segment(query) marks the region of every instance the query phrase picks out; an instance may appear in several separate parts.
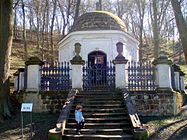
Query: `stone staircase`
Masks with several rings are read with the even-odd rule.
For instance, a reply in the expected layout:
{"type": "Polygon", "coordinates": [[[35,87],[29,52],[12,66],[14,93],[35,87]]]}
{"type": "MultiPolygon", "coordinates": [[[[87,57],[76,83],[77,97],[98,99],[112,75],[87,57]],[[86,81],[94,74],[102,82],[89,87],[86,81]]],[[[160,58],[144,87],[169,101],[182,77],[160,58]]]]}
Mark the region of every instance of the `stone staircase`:
{"type": "Polygon", "coordinates": [[[127,110],[124,104],[122,96],[119,94],[115,94],[114,92],[104,91],[90,91],[86,92],[81,92],[77,94],[75,99],[74,104],[70,112],[69,119],[68,119],[64,133],[63,140],[65,139],[69,139],[74,140],[74,139],[87,140],[101,140],[105,139],[110,140],[123,139],[128,140],[133,138],[131,121],[127,112],[127,110]],[[76,135],[75,122],[75,118],[74,113],[76,104],[77,104],[80,103],[83,107],[83,113],[85,120],[85,128],[81,130],[81,135],[76,135]]]}

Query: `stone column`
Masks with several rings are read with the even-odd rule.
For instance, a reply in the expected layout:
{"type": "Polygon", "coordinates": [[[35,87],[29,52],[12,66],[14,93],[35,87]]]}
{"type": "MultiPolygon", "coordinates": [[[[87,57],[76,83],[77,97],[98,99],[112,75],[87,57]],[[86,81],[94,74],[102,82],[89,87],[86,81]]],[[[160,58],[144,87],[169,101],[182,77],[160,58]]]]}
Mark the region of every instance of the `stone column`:
{"type": "Polygon", "coordinates": [[[154,66],[155,64],[156,70],[156,83],[158,86],[158,90],[171,90],[172,92],[171,77],[171,67],[172,61],[167,58],[166,56],[162,55],[161,56],[153,61],[154,66]]]}
{"type": "Polygon", "coordinates": [[[174,76],[175,86],[175,90],[180,91],[180,67],[178,65],[174,64],[173,66],[174,70],[174,76]]]}
{"type": "Polygon", "coordinates": [[[32,57],[27,61],[26,60],[25,64],[27,67],[27,86],[26,91],[38,91],[40,90],[41,80],[41,70],[40,72],[41,66],[45,63],[43,62],[38,58],[36,57],[32,57]]]}
{"type": "Polygon", "coordinates": [[[19,68],[18,71],[19,77],[18,75],[19,80],[18,78],[19,81],[19,83],[18,87],[19,91],[24,89],[24,68],[19,68]]]}
{"type": "Polygon", "coordinates": [[[180,83],[181,87],[180,85],[180,90],[183,92],[185,92],[184,79],[185,73],[181,71],[180,72],[180,83]]]}
{"type": "Polygon", "coordinates": [[[18,83],[19,85],[18,78],[19,76],[17,75],[19,75],[17,70],[14,74],[13,74],[15,78],[14,79],[14,92],[18,92],[18,83]]]}
{"type": "Polygon", "coordinates": [[[79,54],[81,50],[81,44],[79,43],[75,43],[75,51],[76,55],[74,56],[72,60],[70,60],[72,67],[72,88],[75,89],[81,89],[82,91],[83,85],[83,66],[85,63],[85,62],[79,54]]]}
{"type": "Polygon", "coordinates": [[[126,87],[127,83],[128,73],[126,71],[126,65],[128,60],[122,55],[123,51],[123,43],[119,42],[116,44],[117,48],[118,55],[113,61],[113,62],[115,65],[115,82],[116,88],[118,88],[122,89],[126,87]]]}

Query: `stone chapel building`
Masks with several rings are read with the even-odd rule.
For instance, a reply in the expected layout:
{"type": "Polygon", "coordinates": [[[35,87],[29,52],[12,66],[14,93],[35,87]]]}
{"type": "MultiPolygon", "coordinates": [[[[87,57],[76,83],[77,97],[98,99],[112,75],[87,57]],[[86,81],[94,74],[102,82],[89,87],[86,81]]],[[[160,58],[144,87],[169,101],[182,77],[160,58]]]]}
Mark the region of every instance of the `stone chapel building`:
{"type": "Polygon", "coordinates": [[[75,55],[74,46],[77,42],[81,47],[80,56],[81,56],[83,60],[84,60],[90,64],[93,65],[97,63],[104,65],[108,62],[113,61],[118,54],[117,52],[116,45],[117,43],[121,43],[123,46],[123,50],[122,55],[129,61],[138,61],[139,57],[139,52],[138,41],[131,35],[127,32],[127,29],[124,23],[120,18],[113,14],[109,12],[103,11],[95,11],[93,12],[89,12],[82,15],[76,20],[71,28],[69,33],[58,43],[59,47],[59,61],[62,62],[66,61],[69,62],[75,55]]]}

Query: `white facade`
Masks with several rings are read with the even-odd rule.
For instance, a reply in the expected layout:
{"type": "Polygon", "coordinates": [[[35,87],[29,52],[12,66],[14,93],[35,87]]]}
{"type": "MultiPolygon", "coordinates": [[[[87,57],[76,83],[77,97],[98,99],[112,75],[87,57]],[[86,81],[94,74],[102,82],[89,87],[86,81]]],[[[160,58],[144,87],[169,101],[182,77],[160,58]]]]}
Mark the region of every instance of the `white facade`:
{"type": "Polygon", "coordinates": [[[95,51],[99,51],[104,52],[107,56],[107,61],[111,61],[114,60],[118,53],[117,52],[116,47],[116,43],[120,42],[123,43],[123,56],[128,60],[138,61],[139,57],[139,54],[138,41],[128,34],[126,32],[114,30],[98,30],[96,31],[76,31],[69,34],[63,39],[59,42],[59,61],[62,62],[66,61],[69,62],[75,55],[74,48],[74,44],[76,43],[80,43],[81,45],[81,49],[80,56],[81,56],[83,60],[88,61],[88,54],[95,51]]]}

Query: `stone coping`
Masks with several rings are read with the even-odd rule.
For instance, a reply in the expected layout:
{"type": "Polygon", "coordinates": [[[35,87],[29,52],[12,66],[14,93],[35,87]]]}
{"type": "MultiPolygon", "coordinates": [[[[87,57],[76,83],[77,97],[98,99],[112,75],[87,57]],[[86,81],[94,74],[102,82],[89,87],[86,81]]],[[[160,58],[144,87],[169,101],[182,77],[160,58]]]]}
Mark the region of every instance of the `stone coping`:
{"type": "Polygon", "coordinates": [[[26,66],[31,65],[40,65],[40,66],[44,64],[43,60],[42,62],[38,57],[30,57],[28,61],[25,62],[25,64],[26,66]]]}
{"type": "Polygon", "coordinates": [[[124,58],[126,57],[119,57],[117,56],[113,61],[114,64],[127,64],[128,60],[126,59],[124,58]]]}
{"type": "Polygon", "coordinates": [[[157,95],[161,94],[170,95],[174,93],[175,93],[175,91],[167,90],[160,90],[156,91],[157,90],[153,91],[129,91],[130,96],[131,95],[136,94],[142,94],[140,95],[145,94],[152,94],[157,95]]]}
{"type": "Polygon", "coordinates": [[[169,59],[168,60],[167,56],[161,56],[159,57],[152,62],[153,65],[161,64],[165,64],[172,65],[173,62],[169,59]]]}
{"type": "Polygon", "coordinates": [[[18,68],[18,72],[24,72],[24,68],[18,68]]]}
{"type": "Polygon", "coordinates": [[[81,59],[83,58],[80,56],[75,56],[75,58],[74,56],[72,60],[70,60],[70,61],[72,65],[84,65],[85,63],[85,61],[81,59]]]}
{"type": "Polygon", "coordinates": [[[173,67],[175,72],[177,72],[181,71],[180,67],[178,66],[180,65],[174,64],[171,66],[173,67]]]}

